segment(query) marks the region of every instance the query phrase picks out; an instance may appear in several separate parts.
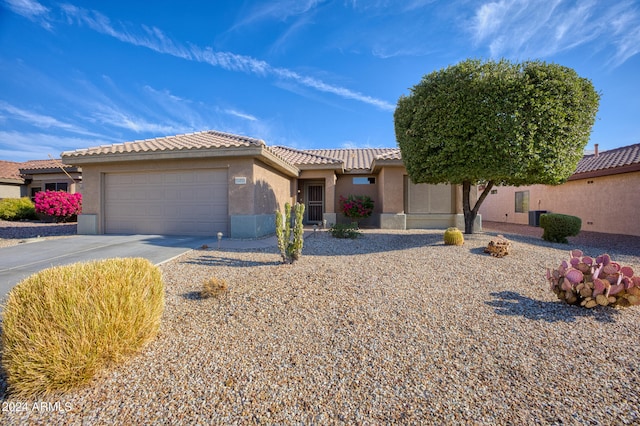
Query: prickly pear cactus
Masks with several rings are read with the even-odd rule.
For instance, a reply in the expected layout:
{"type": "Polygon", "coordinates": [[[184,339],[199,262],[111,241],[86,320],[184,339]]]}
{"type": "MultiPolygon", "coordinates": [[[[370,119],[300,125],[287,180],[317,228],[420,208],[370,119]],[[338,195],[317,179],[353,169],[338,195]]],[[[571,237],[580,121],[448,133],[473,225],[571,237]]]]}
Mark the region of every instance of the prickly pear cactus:
{"type": "Polygon", "coordinates": [[[603,254],[595,258],[587,256],[581,251],[576,249],[570,252],[570,259],[562,261],[558,268],[551,270],[547,268],[547,279],[550,283],[550,288],[560,299],[567,303],[592,308],[599,305],[624,307],[640,305],[640,276],[636,275],[630,266],[622,266],[616,262],[612,261],[608,254],[603,254]]]}
{"type": "Polygon", "coordinates": [[[445,231],[444,236],[444,243],[447,245],[464,245],[464,238],[461,230],[456,227],[450,227],[445,231]]]}

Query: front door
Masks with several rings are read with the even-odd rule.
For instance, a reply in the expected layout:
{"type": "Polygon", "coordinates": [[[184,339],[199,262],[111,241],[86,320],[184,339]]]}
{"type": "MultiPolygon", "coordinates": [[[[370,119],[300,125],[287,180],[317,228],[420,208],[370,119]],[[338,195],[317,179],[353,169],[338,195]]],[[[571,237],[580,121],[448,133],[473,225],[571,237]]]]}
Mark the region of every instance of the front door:
{"type": "Polygon", "coordinates": [[[306,208],[307,214],[307,222],[312,223],[318,223],[322,222],[323,217],[324,203],[324,186],[320,184],[308,184],[307,187],[307,204],[306,208]]]}

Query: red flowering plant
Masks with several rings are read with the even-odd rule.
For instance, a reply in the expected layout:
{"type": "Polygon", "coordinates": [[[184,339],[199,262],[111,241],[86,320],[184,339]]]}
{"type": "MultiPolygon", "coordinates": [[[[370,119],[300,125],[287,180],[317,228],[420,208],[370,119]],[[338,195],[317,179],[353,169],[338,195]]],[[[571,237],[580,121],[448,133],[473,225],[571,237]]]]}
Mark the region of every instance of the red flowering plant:
{"type": "Polygon", "coordinates": [[[78,193],[71,194],[64,191],[48,191],[41,191],[36,193],[34,202],[36,212],[44,214],[54,218],[58,222],[64,222],[68,221],[82,212],[82,195],[78,193]]]}
{"type": "Polygon", "coordinates": [[[372,199],[365,195],[358,196],[350,195],[346,198],[340,195],[339,200],[339,206],[342,213],[349,218],[356,221],[359,219],[369,217],[373,213],[374,203],[372,199]]]}

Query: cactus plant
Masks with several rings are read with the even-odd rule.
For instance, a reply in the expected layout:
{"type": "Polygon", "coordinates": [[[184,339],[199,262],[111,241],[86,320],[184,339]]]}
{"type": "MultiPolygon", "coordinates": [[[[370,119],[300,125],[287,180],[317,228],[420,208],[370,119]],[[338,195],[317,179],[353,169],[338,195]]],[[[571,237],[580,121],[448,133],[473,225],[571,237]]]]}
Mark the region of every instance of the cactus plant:
{"type": "Polygon", "coordinates": [[[628,266],[621,266],[618,262],[613,262],[608,254],[602,254],[594,259],[585,255],[581,250],[571,250],[569,261],[562,261],[558,268],[551,270],[547,268],[547,279],[550,283],[550,288],[559,298],[567,303],[590,308],[600,305],[605,306],[617,306],[622,307],[640,305],[640,276],[634,275],[633,269],[628,266]]]}
{"type": "Polygon", "coordinates": [[[305,205],[297,202],[293,207],[287,202],[285,205],[285,212],[284,219],[280,211],[276,211],[276,235],[279,249],[284,263],[292,263],[299,259],[302,252],[303,244],[303,220],[305,205]],[[294,212],[293,227],[293,237],[291,234],[291,224],[292,226],[291,214],[292,210],[294,212]]]}
{"type": "Polygon", "coordinates": [[[444,236],[444,243],[447,245],[464,245],[464,238],[461,230],[456,227],[450,227],[445,231],[444,236]]]}

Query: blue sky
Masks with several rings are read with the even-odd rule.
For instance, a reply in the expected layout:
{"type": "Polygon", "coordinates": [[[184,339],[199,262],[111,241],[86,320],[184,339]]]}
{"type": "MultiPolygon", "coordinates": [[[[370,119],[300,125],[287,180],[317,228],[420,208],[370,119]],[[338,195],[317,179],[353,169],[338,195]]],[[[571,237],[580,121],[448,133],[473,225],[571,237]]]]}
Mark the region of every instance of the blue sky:
{"type": "Polygon", "coordinates": [[[486,1],[460,0],[381,0],[169,1],[90,1],[0,0],[0,159],[19,161],[57,156],[65,150],[213,129],[264,139],[270,145],[284,145],[301,149],[396,146],[392,113],[399,97],[420,81],[422,76],[469,58],[523,60],[538,59],[571,67],[584,77],[589,78],[603,97],[588,149],[598,142],[601,150],[640,143],[640,2],[621,0],[508,0],[486,1]]]}

